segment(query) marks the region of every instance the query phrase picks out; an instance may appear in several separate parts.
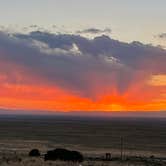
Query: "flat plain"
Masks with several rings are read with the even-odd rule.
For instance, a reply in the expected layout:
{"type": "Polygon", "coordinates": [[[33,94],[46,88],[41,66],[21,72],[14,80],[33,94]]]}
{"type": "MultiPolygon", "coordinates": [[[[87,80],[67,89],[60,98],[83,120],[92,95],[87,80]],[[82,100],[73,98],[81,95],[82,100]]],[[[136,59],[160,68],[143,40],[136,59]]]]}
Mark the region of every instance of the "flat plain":
{"type": "Polygon", "coordinates": [[[0,116],[0,157],[15,155],[20,156],[26,158],[30,150],[34,148],[38,148],[43,155],[48,150],[61,147],[80,151],[86,156],[94,156],[98,157],[103,156],[107,153],[111,153],[113,157],[119,156],[121,152],[121,138],[123,138],[123,156],[148,156],[165,157],[166,151],[166,119],[162,118],[102,118],[60,117],[62,116],[0,116]]]}

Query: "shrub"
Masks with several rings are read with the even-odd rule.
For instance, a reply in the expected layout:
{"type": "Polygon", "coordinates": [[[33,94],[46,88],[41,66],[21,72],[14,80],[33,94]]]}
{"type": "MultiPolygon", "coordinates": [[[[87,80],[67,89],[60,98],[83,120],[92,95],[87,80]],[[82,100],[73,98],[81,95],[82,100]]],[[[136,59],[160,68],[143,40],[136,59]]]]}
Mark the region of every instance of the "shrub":
{"type": "Polygon", "coordinates": [[[83,156],[80,152],[76,151],[72,151],[65,149],[57,148],[59,149],[51,150],[53,151],[48,151],[46,155],[45,153],[45,160],[56,160],[69,161],[78,162],[82,162],[83,160],[83,156]]]}
{"type": "Polygon", "coordinates": [[[38,149],[33,149],[29,152],[29,156],[34,157],[39,157],[40,155],[40,153],[38,149]]]}

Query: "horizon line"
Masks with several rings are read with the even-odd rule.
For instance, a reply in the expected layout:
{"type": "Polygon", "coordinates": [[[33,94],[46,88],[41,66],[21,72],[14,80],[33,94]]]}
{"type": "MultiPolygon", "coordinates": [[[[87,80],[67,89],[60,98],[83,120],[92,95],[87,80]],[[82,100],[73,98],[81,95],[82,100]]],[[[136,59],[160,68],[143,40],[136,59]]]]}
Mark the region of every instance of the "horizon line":
{"type": "Polygon", "coordinates": [[[16,110],[4,109],[0,109],[0,116],[21,116],[57,116],[82,117],[104,117],[108,118],[115,117],[125,118],[129,117],[138,118],[166,118],[166,110],[156,111],[119,111],[85,111],[67,111],[69,112],[61,111],[57,111],[31,110],[16,110]]]}

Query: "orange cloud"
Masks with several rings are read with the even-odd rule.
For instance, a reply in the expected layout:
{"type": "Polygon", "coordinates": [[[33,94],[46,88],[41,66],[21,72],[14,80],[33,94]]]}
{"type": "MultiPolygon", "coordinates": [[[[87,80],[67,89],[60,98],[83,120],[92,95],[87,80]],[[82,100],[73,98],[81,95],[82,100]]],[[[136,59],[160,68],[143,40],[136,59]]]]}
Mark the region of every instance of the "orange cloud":
{"type": "Polygon", "coordinates": [[[155,86],[166,86],[166,75],[162,74],[164,75],[159,74],[161,75],[153,75],[151,79],[149,80],[149,84],[155,86]]]}
{"type": "Polygon", "coordinates": [[[160,91],[158,88],[152,87],[148,89],[144,89],[144,87],[139,87],[139,85],[136,85],[124,93],[123,94],[119,94],[115,91],[108,95],[98,94],[100,93],[96,92],[98,95],[95,100],[87,97],[82,97],[69,91],[63,89],[57,86],[41,85],[29,85],[9,84],[1,84],[0,99],[0,107],[3,108],[13,109],[30,110],[37,110],[60,111],[86,111],[121,111],[125,110],[129,111],[138,110],[144,111],[159,110],[164,110],[166,107],[165,95],[162,99],[160,95],[160,91]],[[156,100],[156,95],[158,97],[156,100]]]}

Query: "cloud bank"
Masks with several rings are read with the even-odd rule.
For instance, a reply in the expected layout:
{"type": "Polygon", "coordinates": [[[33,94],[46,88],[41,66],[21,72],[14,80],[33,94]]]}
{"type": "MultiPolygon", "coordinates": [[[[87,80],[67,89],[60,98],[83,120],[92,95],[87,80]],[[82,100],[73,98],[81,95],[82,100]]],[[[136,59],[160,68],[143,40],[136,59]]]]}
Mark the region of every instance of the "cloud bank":
{"type": "MultiPolygon", "coordinates": [[[[109,36],[103,35],[91,39],[75,34],[55,34],[47,32],[35,31],[26,34],[17,33],[16,34],[0,32],[0,73],[1,93],[0,104],[2,108],[10,107],[19,108],[37,109],[37,104],[42,106],[38,109],[48,110],[81,110],[85,109],[94,110],[131,110],[135,109],[148,110],[163,110],[166,106],[166,86],[163,82],[166,74],[166,50],[161,48],[150,45],[146,45],[136,41],[130,43],[126,43],[110,38],[109,36]],[[158,83],[153,84],[156,76],[158,83]],[[29,102],[32,107],[28,107],[29,102]],[[41,102],[45,102],[44,106],[41,102]]],[[[104,30],[94,29],[86,29],[82,32],[95,33],[108,32],[108,29],[104,30]]]]}

